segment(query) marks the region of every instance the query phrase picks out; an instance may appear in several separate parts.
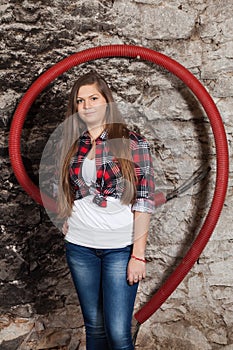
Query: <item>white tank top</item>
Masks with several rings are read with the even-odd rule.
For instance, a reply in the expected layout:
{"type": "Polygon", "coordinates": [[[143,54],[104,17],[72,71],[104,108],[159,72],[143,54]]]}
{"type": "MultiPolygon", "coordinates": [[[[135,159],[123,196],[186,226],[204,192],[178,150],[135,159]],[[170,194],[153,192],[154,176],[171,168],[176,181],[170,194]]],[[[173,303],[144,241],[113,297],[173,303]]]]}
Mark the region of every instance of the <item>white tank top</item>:
{"type": "Polygon", "coordinates": [[[95,183],[96,179],[96,168],[95,159],[90,159],[86,157],[83,164],[82,169],[82,175],[84,180],[89,187],[92,183],[95,183]]]}
{"type": "MultiPolygon", "coordinates": [[[[93,199],[94,195],[91,194],[81,199],[74,201],[72,215],[69,217],[68,222],[69,229],[65,239],[72,243],[93,248],[104,249],[119,248],[124,247],[133,243],[133,214],[131,210],[131,205],[123,205],[118,198],[111,197],[107,197],[107,206],[103,208],[93,203],[93,199]]],[[[87,185],[89,186],[96,181],[96,170],[95,159],[90,160],[86,156],[82,168],[82,175],[87,185]]]]}

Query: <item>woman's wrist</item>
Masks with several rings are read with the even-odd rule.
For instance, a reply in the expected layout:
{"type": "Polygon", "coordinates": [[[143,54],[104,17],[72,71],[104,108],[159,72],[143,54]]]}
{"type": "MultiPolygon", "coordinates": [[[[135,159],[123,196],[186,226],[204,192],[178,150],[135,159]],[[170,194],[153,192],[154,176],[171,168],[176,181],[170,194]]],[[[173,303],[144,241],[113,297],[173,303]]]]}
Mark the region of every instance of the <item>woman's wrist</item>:
{"type": "Polygon", "coordinates": [[[145,263],[147,262],[145,258],[143,257],[139,257],[133,254],[131,256],[132,259],[145,263]]]}

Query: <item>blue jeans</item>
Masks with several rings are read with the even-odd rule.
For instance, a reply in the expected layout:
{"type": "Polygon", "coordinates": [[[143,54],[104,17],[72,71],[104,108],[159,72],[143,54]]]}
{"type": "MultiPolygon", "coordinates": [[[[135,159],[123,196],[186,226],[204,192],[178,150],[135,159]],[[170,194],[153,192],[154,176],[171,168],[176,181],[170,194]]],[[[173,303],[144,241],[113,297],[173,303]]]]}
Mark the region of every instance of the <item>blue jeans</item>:
{"type": "Polygon", "coordinates": [[[86,342],[87,350],[133,350],[134,348],[132,341],[131,330],[131,324],[134,305],[138,284],[131,286],[127,283],[127,267],[131,252],[131,246],[115,249],[98,249],[85,247],[66,242],[66,254],[67,260],[78,296],[84,319],[86,334],[86,342]]]}

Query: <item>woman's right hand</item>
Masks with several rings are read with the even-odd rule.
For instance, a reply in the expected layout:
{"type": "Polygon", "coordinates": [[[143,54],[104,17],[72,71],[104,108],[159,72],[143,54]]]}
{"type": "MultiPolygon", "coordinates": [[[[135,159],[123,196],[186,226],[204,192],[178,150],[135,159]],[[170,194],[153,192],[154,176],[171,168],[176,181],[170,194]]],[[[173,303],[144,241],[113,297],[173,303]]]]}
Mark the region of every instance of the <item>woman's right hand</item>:
{"type": "Polygon", "coordinates": [[[62,232],[64,236],[67,234],[69,227],[67,222],[66,220],[63,224],[62,228],[62,232]]]}

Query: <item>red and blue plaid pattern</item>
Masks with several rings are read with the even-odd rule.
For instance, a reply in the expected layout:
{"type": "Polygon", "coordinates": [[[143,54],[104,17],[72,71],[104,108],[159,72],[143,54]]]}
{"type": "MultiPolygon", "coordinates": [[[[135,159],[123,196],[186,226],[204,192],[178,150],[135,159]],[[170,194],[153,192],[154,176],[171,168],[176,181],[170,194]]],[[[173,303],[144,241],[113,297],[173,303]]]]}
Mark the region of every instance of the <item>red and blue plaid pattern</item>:
{"type": "MultiPolygon", "coordinates": [[[[98,205],[104,207],[107,205],[106,197],[111,196],[120,199],[125,187],[124,184],[125,180],[122,175],[119,164],[115,156],[110,152],[109,143],[112,140],[108,140],[106,131],[104,131],[96,140],[96,151],[95,155],[96,159],[96,172],[97,176],[94,191],[95,193],[93,201],[98,205]]],[[[130,145],[135,172],[137,180],[136,185],[137,188],[136,199],[132,206],[132,210],[151,213],[154,211],[154,186],[155,188],[153,166],[149,146],[145,138],[134,132],[130,131],[129,135],[130,145]]],[[[90,187],[87,186],[82,176],[82,165],[85,158],[92,147],[91,140],[89,133],[85,132],[78,140],[77,151],[70,164],[70,177],[75,193],[75,199],[80,199],[90,194],[90,187]]]]}

